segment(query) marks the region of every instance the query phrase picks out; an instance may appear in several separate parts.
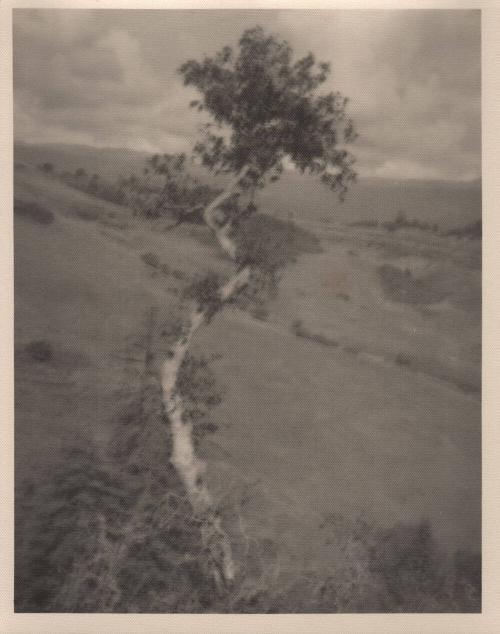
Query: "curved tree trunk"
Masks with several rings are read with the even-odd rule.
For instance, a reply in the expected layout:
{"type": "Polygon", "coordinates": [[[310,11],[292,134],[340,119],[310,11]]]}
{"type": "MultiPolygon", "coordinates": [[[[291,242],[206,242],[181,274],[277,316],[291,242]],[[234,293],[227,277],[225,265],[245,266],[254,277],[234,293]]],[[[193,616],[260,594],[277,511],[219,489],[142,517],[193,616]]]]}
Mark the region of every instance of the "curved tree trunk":
{"type": "MultiPolygon", "coordinates": [[[[190,314],[188,326],[182,335],[171,347],[161,368],[161,382],[164,408],[172,429],[173,444],[172,461],[187,490],[193,508],[203,519],[202,533],[204,542],[211,552],[216,582],[220,586],[230,583],[234,580],[236,572],[229,540],[222,527],[221,522],[204,478],[205,463],[196,456],[192,435],[192,424],[186,417],[182,400],[177,387],[178,375],[194,335],[206,319],[206,311],[196,307],[190,314]]],[[[249,169],[248,165],[240,171],[224,190],[205,210],[203,215],[206,223],[214,232],[223,250],[234,260],[236,253],[236,245],[230,237],[231,223],[220,226],[216,217],[216,211],[220,205],[233,195],[239,183],[249,169]]],[[[235,274],[219,290],[219,297],[223,304],[249,283],[251,271],[247,266],[235,274]]]]}

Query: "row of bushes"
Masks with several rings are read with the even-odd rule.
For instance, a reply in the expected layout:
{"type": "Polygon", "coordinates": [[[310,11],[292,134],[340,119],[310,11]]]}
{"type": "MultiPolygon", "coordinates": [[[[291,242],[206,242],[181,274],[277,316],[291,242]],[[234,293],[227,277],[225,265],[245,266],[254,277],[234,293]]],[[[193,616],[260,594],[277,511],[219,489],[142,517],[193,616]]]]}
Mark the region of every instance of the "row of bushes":
{"type": "Polygon", "coordinates": [[[126,192],[123,186],[118,183],[113,183],[102,178],[98,174],[89,175],[85,169],[81,167],[72,172],[68,171],[57,172],[56,169],[52,163],[47,162],[38,166],[39,170],[45,174],[51,176],[60,180],[69,186],[107,201],[115,204],[122,205],[126,204],[126,192]]]}
{"type": "Polygon", "coordinates": [[[364,228],[383,228],[390,232],[406,229],[417,229],[422,231],[429,232],[443,236],[463,238],[478,239],[482,238],[482,221],[480,220],[458,227],[446,231],[440,229],[438,223],[430,223],[407,218],[405,213],[400,210],[393,221],[387,221],[383,222],[373,219],[369,219],[361,220],[349,223],[349,226],[364,228]]]}
{"type": "Polygon", "coordinates": [[[399,211],[393,221],[378,222],[380,221],[373,219],[362,220],[349,223],[349,226],[368,228],[377,228],[381,227],[390,232],[405,229],[417,229],[424,231],[435,233],[439,233],[440,229],[437,223],[422,222],[414,219],[408,219],[406,215],[403,211],[399,211]]]}
{"type": "Polygon", "coordinates": [[[133,174],[128,177],[120,177],[114,181],[110,181],[96,174],[89,175],[83,167],[78,168],[73,172],[66,171],[58,172],[52,163],[44,163],[38,166],[44,174],[57,178],[69,186],[106,201],[131,208],[135,214],[152,219],[166,217],[177,223],[187,220],[196,223],[203,222],[202,209],[216,196],[219,191],[199,182],[187,173],[183,162],[174,169],[167,172],[163,169],[164,162],[172,158],[165,154],[161,161],[156,154],[148,160],[141,176],[133,174]]]}
{"type": "Polygon", "coordinates": [[[443,235],[461,238],[482,239],[482,221],[478,219],[478,221],[467,224],[461,227],[458,227],[448,231],[443,235]]]}

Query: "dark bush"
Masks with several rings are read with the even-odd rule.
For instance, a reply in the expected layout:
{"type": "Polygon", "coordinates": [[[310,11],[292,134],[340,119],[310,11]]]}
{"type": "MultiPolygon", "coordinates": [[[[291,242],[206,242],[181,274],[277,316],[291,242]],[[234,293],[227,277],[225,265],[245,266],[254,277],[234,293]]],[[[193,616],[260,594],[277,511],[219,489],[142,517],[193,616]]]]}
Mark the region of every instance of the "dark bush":
{"type": "Polygon", "coordinates": [[[44,162],[44,163],[38,166],[38,169],[46,174],[53,174],[54,172],[54,166],[52,163],[48,162],[44,162]]]}
{"type": "Polygon", "coordinates": [[[52,224],[55,218],[53,212],[35,202],[27,202],[16,199],[14,203],[14,214],[21,217],[24,217],[37,223],[44,225],[52,224]]]}
{"type": "MultiPolygon", "coordinates": [[[[275,583],[263,581],[261,572],[251,587],[252,591],[239,597],[235,607],[237,612],[250,613],[394,613],[479,612],[481,608],[481,556],[470,551],[456,553],[454,557],[438,547],[429,524],[425,522],[413,525],[396,524],[386,528],[360,519],[352,521],[333,513],[321,524],[326,554],[331,548],[332,568],[321,571],[295,571],[275,583]]],[[[255,553],[256,558],[264,557],[264,548],[255,553]]],[[[272,565],[272,560],[267,560],[268,565],[272,565]]]]}
{"type": "Polygon", "coordinates": [[[477,221],[460,227],[455,228],[444,233],[445,236],[448,236],[460,238],[481,239],[482,237],[482,220],[477,221]]]}
{"type": "Polygon", "coordinates": [[[160,267],[160,261],[158,256],[154,253],[150,252],[147,252],[141,255],[141,257],[142,261],[149,266],[150,266],[156,269],[160,267]]]}
{"type": "Polygon", "coordinates": [[[412,361],[412,358],[408,353],[401,353],[401,352],[396,355],[395,360],[396,364],[403,366],[407,366],[411,365],[412,361]]]}
{"type": "Polygon", "coordinates": [[[447,296],[447,291],[439,284],[437,279],[430,275],[426,277],[418,278],[414,277],[409,269],[403,270],[390,264],[385,264],[378,268],[379,277],[384,294],[390,300],[414,305],[421,304],[429,304],[441,301],[447,296]]]}
{"type": "Polygon", "coordinates": [[[26,345],[25,350],[30,357],[35,360],[39,362],[47,362],[51,360],[53,356],[53,351],[52,346],[49,341],[43,340],[35,340],[26,345]]]}
{"type": "Polygon", "coordinates": [[[432,599],[437,599],[442,588],[442,572],[440,564],[440,559],[428,522],[415,526],[398,525],[381,533],[379,540],[373,548],[371,557],[370,566],[371,571],[381,576],[384,580],[389,596],[394,603],[403,607],[405,602],[409,601],[413,611],[419,611],[418,603],[426,595],[432,599]]]}
{"type": "Polygon", "coordinates": [[[380,225],[378,220],[370,219],[366,219],[368,220],[362,220],[356,221],[349,223],[349,226],[353,227],[372,228],[376,228],[380,225]]]}
{"type": "Polygon", "coordinates": [[[210,366],[210,360],[200,355],[188,355],[182,364],[178,379],[178,388],[185,404],[185,412],[194,426],[194,439],[196,444],[203,437],[216,431],[218,426],[210,420],[210,411],[220,404],[222,400],[214,373],[210,366]]]}
{"type": "Polygon", "coordinates": [[[396,220],[383,222],[382,227],[391,232],[402,229],[418,229],[422,231],[437,233],[439,229],[438,225],[435,223],[431,225],[430,223],[420,221],[413,219],[408,219],[403,211],[399,211],[395,219],[396,220]]]}
{"type": "Polygon", "coordinates": [[[260,321],[265,321],[268,319],[269,315],[269,310],[264,307],[265,306],[257,305],[256,307],[251,310],[251,315],[256,319],[260,321]]]}
{"type": "Polygon", "coordinates": [[[87,208],[76,208],[76,215],[81,219],[87,221],[96,221],[100,217],[100,213],[98,209],[94,208],[90,208],[86,207],[87,208]]]}
{"type": "Polygon", "coordinates": [[[211,272],[204,276],[195,278],[186,288],[184,294],[186,298],[195,300],[200,309],[205,311],[207,322],[211,319],[222,306],[222,302],[220,296],[220,288],[222,284],[222,279],[215,273],[211,272]]]}
{"type": "Polygon", "coordinates": [[[313,333],[308,331],[304,325],[302,321],[297,319],[292,324],[291,329],[294,334],[298,337],[310,340],[321,345],[328,347],[338,347],[339,345],[338,341],[337,341],[319,333],[313,333]]]}
{"type": "Polygon", "coordinates": [[[318,253],[322,251],[319,239],[314,234],[290,221],[285,221],[260,213],[254,213],[235,222],[234,239],[237,247],[236,260],[239,267],[251,266],[250,280],[234,301],[241,309],[252,310],[257,306],[264,306],[266,302],[276,297],[280,276],[286,265],[295,262],[299,256],[305,253],[318,253]]]}
{"type": "Polygon", "coordinates": [[[290,221],[285,221],[260,213],[256,213],[239,222],[235,231],[235,238],[238,247],[237,254],[238,264],[245,265],[249,264],[266,272],[275,271],[284,267],[289,263],[296,261],[297,257],[304,253],[318,253],[322,251],[319,239],[314,234],[290,221]]]}

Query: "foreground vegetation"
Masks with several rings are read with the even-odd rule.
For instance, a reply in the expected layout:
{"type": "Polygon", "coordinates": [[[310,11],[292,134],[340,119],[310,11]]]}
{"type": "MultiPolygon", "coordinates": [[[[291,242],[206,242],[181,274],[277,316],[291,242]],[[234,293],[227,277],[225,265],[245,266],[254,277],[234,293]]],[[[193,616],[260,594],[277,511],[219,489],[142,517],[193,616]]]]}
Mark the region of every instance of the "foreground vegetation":
{"type": "MultiPolygon", "coordinates": [[[[125,407],[117,424],[118,441],[104,451],[91,443],[68,448],[60,455],[58,464],[37,481],[26,481],[18,487],[16,515],[16,612],[256,612],[475,612],[481,609],[481,565],[479,556],[463,550],[449,555],[436,544],[429,523],[383,527],[365,518],[353,521],[332,513],[318,526],[317,535],[334,564],[328,572],[310,567],[280,574],[280,543],[258,538],[254,547],[237,559],[238,572],[233,583],[222,588],[215,585],[212,567],[216,564],[201,537],[202,518],[195,513],[183,485],[171,463],[164,458],[172,452],[171,437],[161,402],[161,392],[155,376],[158,359],[149,353],[141,378],[142,388],[125,407]]],[[[210,360],[188,356],[183,366],[179,385],[195,425],[196,440],[215,432],[217,427],[210,419],[209,410],[220,402],[221,396],[210,370],[210,360]]],[[[222,517],[241,514],[242,500],[219,509],[222,517]]],[[[51,355],[38,356],[39,344],[28,348],[34,363],[50,363],[51,355]]],[[[233,528],[229,536],[234,547],[249,535],[233,528]]]]}

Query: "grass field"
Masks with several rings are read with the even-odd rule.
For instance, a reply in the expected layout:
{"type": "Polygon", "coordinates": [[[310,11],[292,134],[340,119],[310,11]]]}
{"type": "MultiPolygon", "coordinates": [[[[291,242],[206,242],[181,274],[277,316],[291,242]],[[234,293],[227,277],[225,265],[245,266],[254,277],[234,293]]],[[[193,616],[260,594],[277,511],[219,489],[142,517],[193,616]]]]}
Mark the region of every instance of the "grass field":
{"type": "MultiPolygon", "coordinates": [[[[206,460],[210,485],[225,512],[224,521],[235,542],[235,552],[253,562],[253,578],[270,576],[265,583],[283,585],[283,579],[338,568],[341,548],[325,537],[325,524],[332,515],[342,518],[343,539],[352,546],[349,528],[361,520],[383,532],[402,523],[416,526],[427,520],[439,550],[479,553],[481,529],[481,242],[408,230],[392,233],[376,228],[347,226],[344,211],[327,223],[325,198],[316,199],[299,187],[304,197],[290,196],[293,204],[288,211],[272,191],[261,199],[278,217],[304,210],[301,224],[321,238],[322,253],[304,255],[284,273],[279,294],[261,314],[251,315],[236,308],[227,309],[197,335],[193,353],[207,358],[221,399],[210,414],[217,431],[199,438],[199,451],[206,460]]],[[[196,273],[209,269],[224,276],[231,269],[202,228],[182,226],[172,232],[163,232],[161,222],[151,225],[132,217],[128,210],[90,197],[39,173],[35,166],[44,158],[71,169],[67,154],[44,154],[25,146],[15,158],[27,166],[15,172],[15,218],[16,469],[18,521],[27,540],[34,511],[26,511],[23,481],[41,487],[46,474],[59,461],[61,448],[93,444],[107,461],[106,447],[119,445],[123,431],[119,423],[132,395],[142,391],[149,353],[161,356],[165,324],[186,313],[181,289],[196,273]],[[37,216],[33,203],[46,210],[37,216]]],[[[400,199],[412,206],[407,215],[417,218],[418,188],[425,188],[424,200],[439,186],[413,185],[412,193],[398,185],[381,185],[376,199],[366,193],[351,202],[365,200],[354,219],[391,219],[400,199]]],[[[457,226],[478,218],[477,190],[454,184],[445,205],[437,195],[443,226],[457,226]]],[[[169,463],[157,444],[153,459],[169,463]]],[[[18,539],[18,566],[22,569],[25,555],[18,539]]],[[[84,166],[82,154],[75,158],[75,167],[84,166]]],[[[340,599],[330,609],[347,609],[340,599]]]]}

